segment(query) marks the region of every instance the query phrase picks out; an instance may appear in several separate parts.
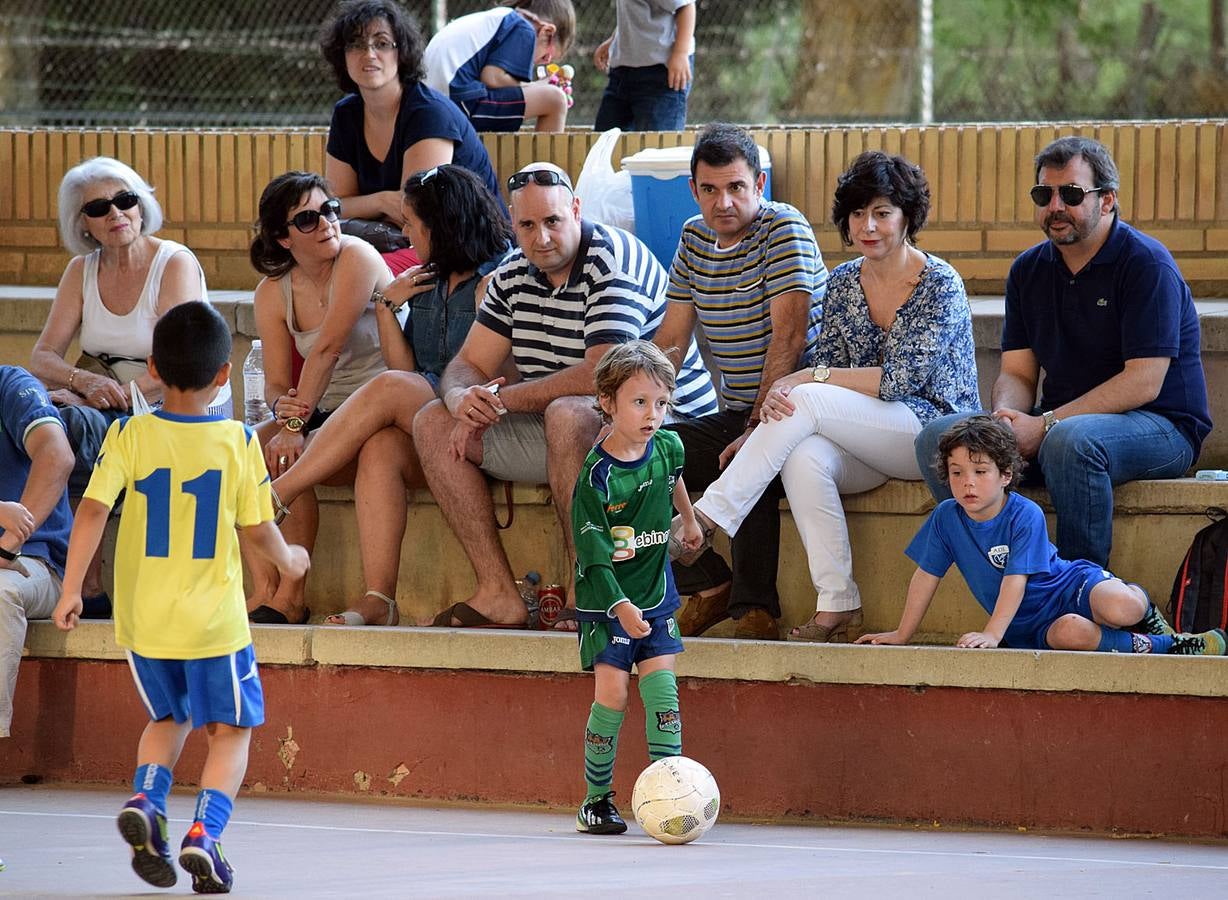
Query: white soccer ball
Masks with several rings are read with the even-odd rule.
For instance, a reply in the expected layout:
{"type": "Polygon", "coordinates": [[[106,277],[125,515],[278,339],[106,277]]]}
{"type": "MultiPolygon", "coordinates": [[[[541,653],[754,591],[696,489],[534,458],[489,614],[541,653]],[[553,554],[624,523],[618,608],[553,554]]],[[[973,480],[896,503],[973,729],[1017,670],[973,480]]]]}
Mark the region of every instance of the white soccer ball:
{"type": "Polygon", "coordinates": [[[682,756],[661,758],[648,766],[637,779],[632,796],[632,807],[636,821],[648,835],[666,844],[681,844],[693,841],[708,831],[716,821],[720,808],[719,789],[712,774],[700,763],[682,756]]]}

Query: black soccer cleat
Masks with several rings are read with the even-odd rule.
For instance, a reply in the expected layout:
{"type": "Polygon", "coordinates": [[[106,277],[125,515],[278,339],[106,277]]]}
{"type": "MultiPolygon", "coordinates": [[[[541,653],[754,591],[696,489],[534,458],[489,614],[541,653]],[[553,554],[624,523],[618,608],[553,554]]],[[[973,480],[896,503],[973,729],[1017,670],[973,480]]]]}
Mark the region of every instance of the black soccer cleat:
{"type": "Polygon", "coordinates": [[[586,801],[577,813],[576,831],[593,834],[621,834],[627,831],[627,825],[619,814],[611,799],[615,793],[611,791],[601,796],[586,801]]]}

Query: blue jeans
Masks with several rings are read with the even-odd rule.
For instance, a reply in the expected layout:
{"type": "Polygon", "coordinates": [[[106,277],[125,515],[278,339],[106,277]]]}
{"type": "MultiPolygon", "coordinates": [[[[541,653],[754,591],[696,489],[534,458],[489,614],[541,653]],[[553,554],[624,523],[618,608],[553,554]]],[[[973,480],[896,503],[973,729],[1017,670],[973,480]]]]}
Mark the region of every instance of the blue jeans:
{"type": "Polygon", "coordinates": [[[616,127],[623,130],[646,131],[679,131],[685,128],[687,101],[690,85],[686,91],[675,91],[668,86],[668,68],[664,64],[640,67],[615,67],[610,70],[609,77],[596,117],[594,130],[600,132],[616,127]]]}
{"type": "MultiPolygon", "coordinates": [[[[1056,543],[1060,557],[1069,560],[1087,560],[1107,568],[1112,544],[1113,486],[1135,480],[1181,477],[1194,461],[1193,448],[1171,421],[1155,413],[1136,410],[1125,413],[1080,415],[1058,423],[1043,440],[1037,459],[1025,471],[1024,483],[1046,485],[1057,518],[1056,543]]],[[[946,428],[966,417],[965,413],[938,418],[925,426],[914,442],[919,465],[932,494],[940,501],[952,497],[944,477],[940,479],[934,464],[939,440],[946,428]]]]}

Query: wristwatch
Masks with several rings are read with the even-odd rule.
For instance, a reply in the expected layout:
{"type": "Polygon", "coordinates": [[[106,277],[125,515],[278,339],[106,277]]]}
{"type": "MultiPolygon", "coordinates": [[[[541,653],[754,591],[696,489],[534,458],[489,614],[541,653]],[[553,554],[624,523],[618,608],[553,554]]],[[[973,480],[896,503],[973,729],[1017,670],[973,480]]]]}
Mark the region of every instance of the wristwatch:
{"type": "Polygon", "coordinates": [[[1043,411],[1041,415],[1044,423],[1043,429],[1043,433],[1046,434],[1061,421],[1052,410],[1048,411],[1043,411]]]}
{"type": "Polygon", "coordinates": [[[293,433],[300,433],[304,431],[306,426],[306,421],[302,418],[298,416],[291,416],[284,422],[284,428],[293,433]]]}
{"type": "Polygon", "coordinates": [[[0,558],[9,562],[14,562],[21,556],[21,552],[16,552],[10,551],[0,546],[0,558]]]}
{"type": "Polygon", "coordinates": [[[813,370],[812,377],[813,381],[817,383],[825,383],[830,379],[831,371],[829,367],[825,365],[816,365],[813,370]]]}

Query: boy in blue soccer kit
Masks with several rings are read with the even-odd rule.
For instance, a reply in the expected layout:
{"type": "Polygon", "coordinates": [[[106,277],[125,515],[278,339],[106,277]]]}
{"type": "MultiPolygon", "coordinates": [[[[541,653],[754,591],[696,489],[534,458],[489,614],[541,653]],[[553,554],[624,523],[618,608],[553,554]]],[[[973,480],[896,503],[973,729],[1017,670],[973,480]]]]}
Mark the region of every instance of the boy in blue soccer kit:
{"type": "Polygon", "coordinates": [[[676,379],[673,364],[653,343],[637,340],[614,346],[600,360],[594,374],[599,407],[610,424],[609,432],[588,454],[573,494],[572,523],[577,558],[576,604],[582,667],[595,673],[595,696],[585,734],[586,799],[577,816],[577,831],[598,834],[622,834],[627,828],[612,801],[611,785],[618,738],[627,703],[630,672],[635,665],[645,712],[647,741],[651,760],[681,754],[681,722],[673,661],[683,649],[673,615],[680,603],[669,563],[668,548],[673,508],[682,518],[679,540],[688,549],[698,549],[703,537],[681,477],[684,455],[680,439],[672,432],[659,430],[665,419],[676,379]]]}
{"type": "Polygon", "coordinates": [[[937,455],[954,496],[939,504],[905,551],[919,566],[912,579],[900,623],[895,631],[861,636],[857,643],[904,644],[914,635],[943,577],[953,562],[990,618],[983,630],[962,635],[956,646],[987,649],[1001,644],[1020,649],[1054,649],[1192,655],[1226,655],[1225,633],[1219,629],[1195,635],[1175,633],[1139,585],[1127,584],[1091,561],[1063,561],[1048,538],[1043,511],[1032,501],[1010,490],[1021,474],[1022,462],[1013,434],[1007,425],[981,414],[956,423],[941,437],[937,455]]]}
{"type": "Polygon", "coordinates": [[[302,547],[287,545],[274,525],[268,475],[255,434],[240,422],[206,414],[211,400],[229,379],[231,343],[228,326],[208,304],[193,301],[172,308],[155,326],[149,370],[165,384],[164,403],[158,412],[116,420],[109,429],[72,529],[62,595],[53,616],[60,629],[71,630],[80,616],[82,575],[102,536],[108,513],[122,490],[125,494],[115,561],[115,623],[117,643],[124,647],[139,695],[151,719],[140,740],[133,795],[118,815],[119,830],[132,849],[132,868],[148,883],[165,888],[177,882],[166,833],[166,802],[172,783],[172,771],[191,728],[205,727],[209,746],[192,824],[182,842],[179,863],[191,876],[197,893],[228,893],[234,877],[219,842],[246,770],[251,728],[263,723],[263,695],[246,615],[236,526],[244,529],[245,546],[265,557],[287,577],[302,577],[310,562],[302,547]]]}
{"type": "Polygon", "coordinates": [[[575,12],[571,0],[511,0],[501,6],[454,19],[437,32],[426,47],[424,58],[427,85],[456,102],[478,132],[513,132],[519,130],[525,119],[536,119],[537,132],[563,132],[568,109],[568,97],[560,87],[534,78],[534,65],[546,65],[565,54],[575,33],[575,12]]]}

